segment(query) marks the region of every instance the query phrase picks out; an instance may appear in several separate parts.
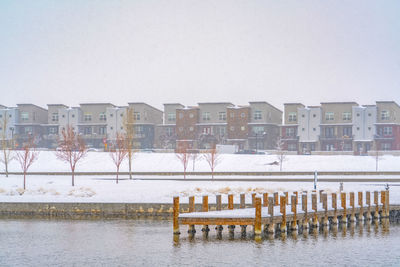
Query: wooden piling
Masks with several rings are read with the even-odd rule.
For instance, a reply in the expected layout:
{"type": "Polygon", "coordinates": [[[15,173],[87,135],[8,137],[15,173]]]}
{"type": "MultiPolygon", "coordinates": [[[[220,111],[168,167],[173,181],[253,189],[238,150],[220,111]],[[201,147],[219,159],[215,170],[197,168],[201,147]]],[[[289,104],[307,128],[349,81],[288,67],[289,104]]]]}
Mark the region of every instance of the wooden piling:
{"type": "Polygon", "coordinates": [[[179,197],[174,197],[173,200],[173,233],[174,235],[178,235],[180,234],[179,227],[179,197]]]}
{"type": "Polygon", "coordinates": [[[304,229],[308,229],[309,225],[308,224],[308,209],[307,204],[308,201],[307,196],[307,192],[303,192],[302,197],[302,209],[304,212],[304,218],[302,224],[302,228],[304,229]]]}
{"type": "MultiPolygon", "coordinates": [[[[222,209],[222,199],[221,195],[216,195],[216,209],[217,211],[221,211],[222,209]]],[[[217,230],[217,234],[219,237],[222,233],[223,227],[222,225],[218,225],[214,228],[217,230]]]]}
{"type": "Polygon", "coordinates": [[[190,213],[195,211],[195,198],[194,196],[190,196],[189,199],[189,213],[190,213]]]}
{"type": "Polygon", "coordinates": [[[286,232],[287,230],[286,222],[287,224],[286,215],[286,196],[280,196],[280,212],[282,215],[282,220],[280,228],[281,232],[286,232]]]}
{"type": "Polygon", "coordinates": [[[255,214],[254,229],[254,233],[256,236],[260,236],[261,234],[261,199],[260,197],[256,197],[255,200],[255,214]]]}
{"type": "Polygon", "coordinates": [[[275,232],[275,226],[273,221],[274,213],[274,197],[269,197],[268,200],[268,213],[270,216],[270,221],[267,228],[267,233],[272,234],[275,232]]]}
{"type": "Polygon", "coordinates": [[[278,192],[274,192],[274,202],[275,206],[279,206],[279,193],[278,192]]]}
{"type": "Polygon", "coordinates": [[[297,191],[294,192],[294,193],[296,197],[296,205],[298,205],[299,192],[297,191]]]}
{"type": "Polygon", "coordinates": [[[358,201],[359,209],[359,213],[357,218],[360,222],[364,220],[364,216],[363,199],[363,192],[359,191],[358,194],[358,201]]]}
{"type": "Polygon", "coordinates": [[[240,209],[244,209],[245,207],[245,194],[243,193],[241,194],[240,195],[240,209]]]}
{"type": "Polygon", "coordinates": [[[318,211],[317,202],[317,195],[318,194],[314,193],[312,195],[312,208],[314,211],[314,213],[312,225],[314,227],[318,227],[319,225],[318,220],[317,209],[318,211]]]}
{"type": "Polygon", "coordinates": [[[321,189],[320,191],[319,189],[319,203],[323,203],[323,200],[322,195],[324,192],[325,191],[321,189]]]}
{"type": "Polygon", "coordinates": [[[328,221],[329,223],[328,216],[328,196],[326,192],[323,192],[321,195],[322,202],[324,211],[325,211],[324,217],[322,221],[322,225],[324,226],[328,226],[328,221]]]}
{"type": "Polygon", "coordinates": [[[287,206],[288,204],[289,206],[289,194],[286,190],[284,193],[287,206]]]}
{"type": "Polygon", "coordinates": [[[385,218],[387,217],[386,214],[386,191],[382,190],[381,193],[381,201],[382,207],[381,214],[381,218],[385,218]]]}
{"type": "Polygon", "coordinates": [[[389,217],[390,215],[390,207],[389,194],[389,190],[386,190],[386,206],[385,204],[386,208],[386,216],[389,217]]]}
{"type": "Polygon", "coordinates": [[[233,194],[229,194],[228,197],[228,208],[229,210],[233,210],[234,208],[233,198],[233,194]]]}
{"type": "Polygon", "coordinates": [[[263,207],[268,207],[268,193],[263,193],[263,207]]]}
{"type": "Polygon", "coordinates": [[[355,216],[355,196],[354,192],[350,192],[350,205],[352,208],[350,218],[350,222],[352,222],[352,223],[356,221],[355,216]]]}
{"type": "Polygon", "coordinates": [[[367,221],[370,221],[371,219],[371,195],[370,191],[366,191],[366,200],[367,210],[366,215],[365,217],[367,221]]]}
{"type": "Polygon", "coordinates": [[[346,198],[346,194],[345,192],[341,192],[341,207],[343,208],[343,212],[342,216],[341,223],[347,223],[347,211],[346,198]]]}
{"type": "MultiPolygon", "coordinates": [[[[209,210],[208,200],[208,196],[206,194],[204,197],[203,195],[202,202],[202,212],[208,212],[209,210]]],[[[202,231],[206,234],[208,234],[209,230],[209,229],[208,225],[203,225],[202,231]]]]}
{"type": "Polygon", "coordinates": [[[378,191],[374,191],[374,199],[375,209],[374,216],[373,216],[375,220],[379,218],[379,200],[378,202],[379,197],[379,193],[378,191]]]}
{"type": "Polygon", "coordinates": [[[338,224],[337,211],[337,193],[332,193],[332,207],[334,210],[334,215],[332,219],[332,223],[333,225],[337,225],[338,224]]]}
{"type": "MultiPolygon", "coordinates": [[[[189,199],[189,213],[191,213],[195,211],[195,198],[194,196],[190,196],[189,199]]],[[[196,233],[195,226],[196,225],[189,225],[188,230],[189,235],[193,235],[192,236],[196,233]]]]}
{"type": "Polygon", "coordinates": [[[291,225],[291,230],[296,230],[298,229],[297,224],[297,206],[296,195],[292,195],[291,198],[291,210],[293,213],[293,219],[291,225]]]}

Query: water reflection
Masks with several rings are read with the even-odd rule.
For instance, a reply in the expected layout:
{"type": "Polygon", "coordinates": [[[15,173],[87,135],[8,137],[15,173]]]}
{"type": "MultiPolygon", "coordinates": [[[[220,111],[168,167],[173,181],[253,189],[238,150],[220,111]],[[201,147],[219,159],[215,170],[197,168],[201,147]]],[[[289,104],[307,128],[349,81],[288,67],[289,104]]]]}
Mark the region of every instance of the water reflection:
{"type": "Polygon", "coordinates": [[[146,266],[173,265],[213,266],[218,265],[262,265],[266,262],[270,265],[311,265],[317,262],[321,264],[366,265],[398,265],[400,261],[399,252],[400,225],[391,224],[386,220],[375,222],[362,222],[351,225],[343,224],[336,227],[313,228],[309,230],[292,231],[288,233],[265,234],[255,241],[252,229],[248,229],[244,237],[242,228],[238,227],[229,231],[226,227],[220,231],[212,227],[206,238],[202,234],[187,233],[188,228],[181,227],[182,235],[172,235],[172,225],[165,221],[126,221],[122,220],[102,221],[0,220],[0,266],[29,265],[33,263],[38,266],[43,265],[142,265],[146,266]]]}

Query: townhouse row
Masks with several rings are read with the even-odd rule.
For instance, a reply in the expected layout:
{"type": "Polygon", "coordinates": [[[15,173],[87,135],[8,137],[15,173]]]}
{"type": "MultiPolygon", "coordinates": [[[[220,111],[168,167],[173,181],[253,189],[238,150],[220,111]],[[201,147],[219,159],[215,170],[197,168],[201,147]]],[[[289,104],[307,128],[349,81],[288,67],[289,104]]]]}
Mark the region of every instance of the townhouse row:
{"type": "Polygon", "coordinates": [[[240,150],[275,150],[279,138],[285,150],[296,151],[300,154],[308,154],[314,151],[352,151],[356,154],[363,154],[371,150],[400,150],[400,120],[395,118],[400,112],[400,106],[393,101],[377,101],[375,105],[360,105],[354,102],[336,102],[322,103],[318,106],[305,106],[300,103],[284,103],[284,112],[266,102],[260,101],[238,106],[228,102],[210,103],[199,103],[195,106],[187,106],[177,103],[164,104],[164,112],[145,103],[132,102],[125,106],[116,106],[110,103],[84,103],[72,108],[62,104],[49,104],[47,109],[31,104],[19,104],[15,107],[10,108],[0,105],[0,135],[18,149],[30,136],[34,136],[37,147],[56,148],[59,134],[69,125],[82,136],[89,147],[102,148],[113,143],[117,132],[125,132],[126,127],[132,127],[134,147],[141,149],[155,148],[162,149],[173,149],[181,144],[185,144],[194,149],[205,149],[217,144],[226,144],[237,145],[240,150]],[[124,123],[128,110],[133,111],[133,120],[128,124],[124,123]]]}

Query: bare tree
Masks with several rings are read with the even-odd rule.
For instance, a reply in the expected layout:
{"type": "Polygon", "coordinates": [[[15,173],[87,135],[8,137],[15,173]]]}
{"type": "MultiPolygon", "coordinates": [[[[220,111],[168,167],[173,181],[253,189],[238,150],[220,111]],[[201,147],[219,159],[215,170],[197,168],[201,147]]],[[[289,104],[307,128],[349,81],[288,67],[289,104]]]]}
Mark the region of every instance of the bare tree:
{"type": "Polygon", "coordinates": [[[129,178],[132,179],[132,163],[135,150],[134,144],[135,132],[135,121],[134,110],[132,107],[128,107],[124,116],[123,121],[123,127],[125,131],[125,138],[126,146],[128,161],[129,174],[129,178]]]}
{"type": "Polygon", "coordinates": [[[26,188],[26,175],[27,171],[32,164],[37,160],[39,154],[40,153],[35,150],[34,143],[34,138],[35,137],[31,136],[26,143],[25,143],[20,151],[17,151],[16,155],[18,162],[19,162],[24,175],[23,186],[24,191],[26,188]]]}
{"type": "Polygon", "coordinates": [[[118,179],[120,166],[123,161],[126,157],[128,153],[126,139],[124,135],[117,132],[116,134],[116,138],[114,146],[110,151],[110,155],[113,161],[116,166],[117,171],[116,178],[116,182],[118,185],[118,179]]]}
{"type": "Polygon", "coordinates": [[[4,163],[6,177],[8,177],[8,166],[9,164],[14,158],[11,153],[13,140],[11,139],[14,137],[8,138],[7,134],[8,124],[8,113],[6,110],[3,115],[3,119],[0,123],[1,131],[0,136],[1,140],[2,152],[3,152],[0,158],[0,162],[4,163]]]}
{"type": "Polygon", "coordinates": [[[87,155],[87,148],[85,143],[83,139],[79,135],[75,133],[74,129],[68,124],[65,130],[64,128],[61,134],[61,137],[58,142],[59,144],[60,150],[56,151],[56,157],[60,160],[69,164],[72,174],[72,186],[74,186],[74,175],[76,166],[79,161],[87,155]]]}
{"type": "Polygon", "coordinates": [[[191,154],[191,158],[193,167],[193,171],[195,171],[195,164],[196,162],[199,158],[199,153],[195,152],[194,152],[192,153],[191,154]]]}
{"type": "Polygon", "coordinates": [[[208,150],[207,151],[204,155],[204,157],[206,161],[209,165],[212,173],[212,179],[214,179],[214,170],[216,166],[220,163],[220,155],[217,150],[215,146],[214,147],[208,150]]]}
{"type": "Polygon", "coordinates": [[[190,154],[188,151],[188,146],[187,142],[184,142],[176,149],[175,154],[178,159],[179,159],[182,164],[183,167],[184,179],[186,179],[186,172],[187,168],[190,158],[190,154]]]}
{"type": "Polygon", "coordinates": [[[282,171],[283,163],[286,159],[286,151],[284,149],[284,143],[280,137],[278,137],[276,144],[277,155],[277,159],[280,167],[280,171],[282,171]]]}

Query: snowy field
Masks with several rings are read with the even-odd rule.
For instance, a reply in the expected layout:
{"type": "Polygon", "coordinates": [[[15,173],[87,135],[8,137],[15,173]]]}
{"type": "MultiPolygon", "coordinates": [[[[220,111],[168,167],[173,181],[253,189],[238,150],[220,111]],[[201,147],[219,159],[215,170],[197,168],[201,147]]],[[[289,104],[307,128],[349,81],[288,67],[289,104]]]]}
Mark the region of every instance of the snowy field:
{"type": "MultiPolygon", "coordinates": [[[[23,179],[22,175],[11,175],[7,178],[1,174],[0,179],[0,202],[115,202],[146,203],[171,203],[173,195],[187,196],[191,195],[200,196],[206,194],[211,195],[232,193],[237,195],[243,192],[248,194],[249,202],[252,191],[257,193],[280,191],[313,190],[313,183],[307,182],[218,181],[192,181],[188,180],[168,181],[153,181],[136,179],[130,181],[125,175],[120,183],[116,184],[113,176],[75,176],[75,187],[71,187],[71,176],[49,176],[31,175],[27,176],[27,191],[22,191],[23,179]]],[[[374,157],[354,156],[303,156],[289,155],[284,163],[283,171],[375,171],[375,161],[374,157]]],[[[279,166],[265,165],[277,160],[275,155],[221,155],[221,161],[215,171],[279,171],[279,166]]],[[[174,154],[152,153],[136,153],[133,164],[133,171],[182,171],[182,165],[174,154]]],[[[87,157],[78,164],[77,171],[89,171],[93,172],[110,171],[115,171],[115,167],[108,153],[100,152],[90,152],[87,157]]],[[[38,160],[28,171],[69,171],[68,165],[56,159],[54,152],[42,151],[38,160]]],[[[380,183],[345,183],[345,191],[363,191],[384,190],[384,181],[380,183]]],[[[379,162],[379,170],[392,171],[399,171],[400,157],[390,156],[383,156],[379,162]]],[[[318,189],[324,189],[330,192],[336,192],[339,188],[339,183],[330,182],[318,183],[318,189]]],[[[400,186],[391,186],[391,202],[400,203],[400,186]]],[[[195,171],[209,171],[209,167],[205,160],[201,159],[196,162],[195,171]]],[[[10,171],[20,171],[18,163],[15,159],[10,165],[10,171]]],[[[126,161],[120,171],[128,171],[126,161]]],[[[192,162],[187,170],[193,170],[192,162]]],[[[210,202],[214,201],[214,197],[210,197],[210,202]]],[[[178,175],[173,178],[183,178],[178,175]]],[[[171,178],[165,177],[154,177],[155,178],[171,178]]],[[[237,204],[240,199],[236,199],[237,204]]]]}
{"type": "MultiPolygon", "coordinates": [[[[287,155],[283,165],[283,171],[375,171],[375,158],[368,156],[355,156],[337,155],[333,156],[303,155],[287,155]]],[[[220,157],[220,162],[214,171],[279,171],[279,166],[275,165],[267,165],[277,160],[277,155],[254,155],[222,154],[220,157]]],[[[178,158],[172,153],[135,153],[132,167],[133,171],[144,172],[159,172],[182,171],[182,165],[178,158]]],[[[108,152],[89,152],[86,158],[79,162],[75,171],[106,172],[115,171],[115,166],[108,152]]],[[[56,171],[61,172],[70,170],[67,164],[56,159],[54,152],[48,151],[40,151],[39,158],[28,171],[56,171]]],[[[400,157],[387,155],[380,158],[379,163],[379,171],[400,171],[400,157]]],[[[210,171],[209,166],[205,160],[200,157],[195,164],[195,171],[210,171]]],[[[11,161],[9,171],[21,171],[18,161],[11,161]]],[[[127,161],[122,162],[121,171],[128,171],[127,161]]],[[[193,171],[193,164],[191,161],[186,171],[193,171]]]]}
{"type": "MultiPolygon", "coordinates": [[[[227,194],[231,193],[236,195],[235,203],[239,203],[239,193],[247,193],[247,201],[251,202],[251,193],[255,192],[261,194],[264,192],[308,190],[313,190],[313,183],[309,182],[243,182],[235,181],[231,182],[215,181],[192,181],[188,180],[176,181],[159,181],[131,180],[124,178],[117,185],[112,177],[106,178],[102,177],[80,176],[76,177],[75,184],[75,188],[71,186],[71,176],[27,176],[27,189],[24,193],[22,189],[23,176],[16,175],[15,176],[3,177],[0,178],[0,202],[115,202],[138,203],[172,203],[172,197],[176,195],[183,197],[182,201],[187,203],[188,199],[186,197],[192,195],[196,196],[209,195],[211,204],[215,201],[214,195],[219,194],[223,194],[223,202],[227,202],[227,194]]],[[[384,189],[384,183],[357,183],[349,182],[344,184],[344,190],[348,192],[353,191],[371,191],[384,189]]],[[[329,182],[320,182],[317,189],[323,189],[328,192],[335,192],[339,190],[339,183],[329,182]]],[[[400,182],[397,186],[391,186],[390,191],[391,203],[400,203],[400,182]]],[[[199,197],[197,201],[202,201],[199,197]]]]}

